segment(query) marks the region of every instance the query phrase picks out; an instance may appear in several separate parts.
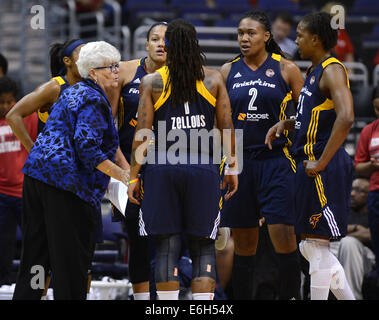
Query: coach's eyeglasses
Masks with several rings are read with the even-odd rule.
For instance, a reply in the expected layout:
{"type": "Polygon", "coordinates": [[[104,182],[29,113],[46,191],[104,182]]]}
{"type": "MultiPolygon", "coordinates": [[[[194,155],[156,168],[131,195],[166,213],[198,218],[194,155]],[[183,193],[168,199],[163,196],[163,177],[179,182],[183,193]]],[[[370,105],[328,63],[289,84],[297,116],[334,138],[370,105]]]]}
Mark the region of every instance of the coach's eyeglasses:
{"type": "Polygon", "coordinates": [[[104,69],[109,68],[109,70],[113,73],[115,73],[118,68],[119,70],[119,64],[117,63],[115,64],[113,64],[109,66],[99,67],[93,69],[104,69]]]}

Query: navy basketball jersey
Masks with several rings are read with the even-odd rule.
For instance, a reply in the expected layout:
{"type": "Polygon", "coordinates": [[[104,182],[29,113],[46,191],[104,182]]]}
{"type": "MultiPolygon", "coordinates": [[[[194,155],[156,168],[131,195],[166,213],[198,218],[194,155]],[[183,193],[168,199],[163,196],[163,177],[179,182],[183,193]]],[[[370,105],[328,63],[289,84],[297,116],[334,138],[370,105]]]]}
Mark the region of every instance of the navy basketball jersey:
{"type": "MultiPolygon", "coordinates": [[[[319,87],[319,81],[325,68],[330,64],[335,63],[340,64],[344,68],[347,76],[346,69],[340,61],[330,56],[314,68],[307,76],[299,98],[297,109],[293,151],[297,159],[305,159],[314,160],[319,157],[322,153],[330,136],[336,117],[333,101],[324,96],[319,87]]],[[[349,86],[349,79],[346,84],[349,86]]]]}
{"type": "MultiPolygon", "coordinates": [[[[197,164],[218,173],[219,167],[212,165],[218,163],[213,161],[213,145],[212,130],[214,126],[216,98],[207,90],[202,81],[197,81],[196,87],[197,91],[196,97],[193,102],[177,106],[173,106],[171,102],[171,85],[167,91],[163,91],[160,97],[154,105],[155,114],[154,119],[155,149],[160,155],[164,154],[170,157],[173,153],[180,157],[180,152],[187,157],[187,164],[197,164]],[[166,140],[165,145],[161,145],[163,128],[162,123],[166,128],[165,136],[166,140]],[[196,135],[204,133],[205,139],[196,135]],[[204,143],[206,139],[209,143],[204,143]]],[[[163,86],[165,89],[169,75],[169,71],[168,67],[163,67],[157,71],[161,76],[163,80],[163,86]]],[[[181,156],[179,160],[184,160],[181,156]]]]}
{"type": "MultiPolygon", "coordinates": [[[[49,116],[49,112],[40,112],[40,110],[38,110],[38,133],[40,133],[42,131],[49,116]]],[[[51,78],[57,81],[60,86],[60,92],[59,97],[63,92],[64,90],[70,86],[67,80],[62,76],[58,76],[53,78],[51,78]]]]}
{"type": "Polygon", "coordinates": [[[120,147],[128,162],[130,162],[131,149],[136,126],[137,126],[137,114],[139,102],[139,86],[143,77],[148,73],[145,68],[145,63],[146,57],[139,60],[137,69],[133,79],[121,89],[121,94],[119,108],[118,119],[118,123],[120,143],[120,147]]]}
{"type": "MultiPolygon", "coordinates": [[[[267,58],[263,64],[255,71],[248,66],[242,56],[232,61],[231,69],[226,82],[226,86],[230,99],[232,110],[232,118],[235,129],[243,129],[243,148],[247,151],[255,151],[268,150],[264,142],[267,131],[280,120],[287,119],[287,105],[292,99],[292,93],[281,74],[280,65],[281,56],[271,53],[267,58]]],[[[288,133],[286,130],[283,135],[274,141],[273,149],[285,148],[292,143],[288,138],[288,133]]]]}

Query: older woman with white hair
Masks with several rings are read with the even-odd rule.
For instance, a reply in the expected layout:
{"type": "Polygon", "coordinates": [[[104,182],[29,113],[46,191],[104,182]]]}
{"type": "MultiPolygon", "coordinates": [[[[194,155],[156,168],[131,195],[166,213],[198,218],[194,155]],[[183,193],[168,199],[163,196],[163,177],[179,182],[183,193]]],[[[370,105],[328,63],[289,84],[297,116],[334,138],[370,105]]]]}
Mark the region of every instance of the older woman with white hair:
{"type": "Polygon", "coordinates": [[[43,275],[35,273],[42,270],[51,270],[54,299],[85,299],[87,287],[87,271],[91,261],[95,218],[94,210],[100,210],[100,205],[111,176],[127,184],[130,174],[114,163],[116,151],[119,145],[118,134],[113,122],[110,100],[118,84],[118,64],[120,60],[120,54],[116,48],[103,41],[89,43],[82,47],[77,63],[78,71],[84,80],[66,89],[53,106],[44,130],[38,137],[25,163],[23,171],[25,175],[23,189],[23,235],[21,261],[13,299],[39,299],[44,288],[43,275]]]}

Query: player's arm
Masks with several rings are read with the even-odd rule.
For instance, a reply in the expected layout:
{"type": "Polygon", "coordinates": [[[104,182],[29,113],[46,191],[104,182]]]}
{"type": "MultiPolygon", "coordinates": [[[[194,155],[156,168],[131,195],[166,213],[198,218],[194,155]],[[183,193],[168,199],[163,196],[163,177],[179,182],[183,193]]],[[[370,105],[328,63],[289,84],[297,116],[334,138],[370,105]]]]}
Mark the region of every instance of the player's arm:
{"type": "Polygon", "coordinates": [[[146,155],[149,141],[152,133],[151,130],[154,118],[154,109],[153,94],[156,89],[163,87],[163,82],[161,76],[157,73],[150,74],[143,77],[140,86],[140,97],[138,109],[138,121],[133,141],[130,168],[130,182],[132,182],[128,188],[128,196],[131,202],[138,204],[140,204],[134,193],[138,193],[138,189],[139,185],[137,181],[140,169],[146,155]]]}
{"type": "Polygon", "coordinates": [[[293,100],[295,104],[297,104],[300,96],[301,90],[304,84],[304,80],[301,72],[298,66],[293,62],[285,59],[281,59],[281,71],[288,85],[292,92],[292,100],[293,100]]]}
{"type": "Polygon", "coordinates": [[[235,133],[231,115],[231,109],[229,97],[225,86],[223,78],[220,72],[215,72],[212,76],[217,87],[216,104],[215,109],[217,124],[217,126],[220,131],[223,148],[226,154],[226,159],[229,169],[226,171],[222,187],[224,189],[228,185],[228,190],[225,196],[225,200],[227,200],[234,195],[238,188],[238,161],[235,148],[235,133]]]}
{"type": "Polygon", "coordinates": [[[225,63],[225,64],[221,66],[220,70],[219,70],[222,76],[224,83],[226,83],[228,77],[230,72],[232,63],[230,62],[229,62],[225,63]]]}
{"type": "Polygon", "coordinates": [[[122,88],[132,80],[136,72],[136,71],[138,64],[138,60],[133,60],[129,61],[121,61],[119,64],[119,72],[118,74],[119,78],[117,90],[116,87],[110,96],[111,96],[110,104],[111,104],[113,118],[115,118],[117,114],[120,100],[121,92],[122,88]]]}
{"type": "Polygon", "coordinates": [[[34,143],[30,136],[23,120],[26,117],[39,110],[42,112],[47,112],[58,98],[60,93],[60,86],[56,80],[52,79],[36,88],[34,91],[25,96],[20,100],[16,104],[8,113],[6,116],[7,121],[16,136],[21,142],[27,151],[30,151],[34,143]]]}
{"type": "Polygon", "coordinates": [[[320,171],[324,170],[336,152],[344,142],[354,121],[354,114],[352,94],[347,84],[347,78],[345,70],[338,64],[331,64],[325,69],[320,81],[320,88],[325,96],[330,96],[334,104],[336,115],[336,119],[333,126],[331,134],[322,154],[318,160],[314,161],[304,161],[306,172],[309,176],[315,176],[320,171]]]}

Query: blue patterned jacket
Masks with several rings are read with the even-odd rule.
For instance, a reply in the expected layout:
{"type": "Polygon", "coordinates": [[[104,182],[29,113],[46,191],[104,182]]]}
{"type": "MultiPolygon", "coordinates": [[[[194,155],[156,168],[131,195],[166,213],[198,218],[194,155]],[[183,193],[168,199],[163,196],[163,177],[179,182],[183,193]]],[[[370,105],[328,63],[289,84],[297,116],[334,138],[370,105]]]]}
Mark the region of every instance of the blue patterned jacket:
{"type": "Polygon", "coordinates": [[[113,122],[110,104],[105,94],[100,87],[90,80],[86,79],[72,86],[64,91],[51,109],[52,111],[43,130],[39,135],[23,167],[24,174],[50,185],[72,192],[95,208],[100,209],[100,205],[109,181],[109,176],[96,169],[97,165],[107,159],[114,161],[115,153],[119,143],[118,134],[113,122]]]}

